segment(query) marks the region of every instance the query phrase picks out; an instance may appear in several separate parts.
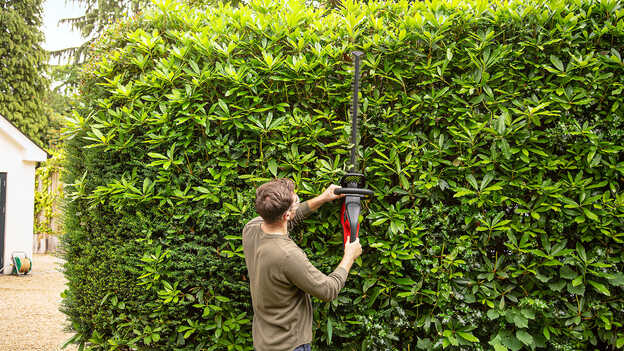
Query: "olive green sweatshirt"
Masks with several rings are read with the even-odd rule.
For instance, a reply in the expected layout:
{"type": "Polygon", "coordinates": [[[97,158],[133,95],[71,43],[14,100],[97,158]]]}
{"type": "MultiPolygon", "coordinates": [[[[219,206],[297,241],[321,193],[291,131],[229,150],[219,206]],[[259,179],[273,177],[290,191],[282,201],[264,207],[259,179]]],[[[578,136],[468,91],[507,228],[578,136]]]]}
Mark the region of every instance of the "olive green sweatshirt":
{"type": "MultiPolygon", "coordinates": [[[[254,313],[252,326],[254,347],[256,351],[291,351],[300,345],[312,342],[312,330],[313,312],[310,295],[325,301],[334,300],[344,285],[348,275],[344,268],[339,267],[327,276],[314,267],[309,261],[306,255],[288,235],[266,233],[260,228],[263,221],[260,216],[247,223],[243,230],[243,248],[249,277],[252,302],[254,313]]],[[[312,212],[307,202],[303,202],[299,208],[289,228],[299,223],[312,212]]]]}

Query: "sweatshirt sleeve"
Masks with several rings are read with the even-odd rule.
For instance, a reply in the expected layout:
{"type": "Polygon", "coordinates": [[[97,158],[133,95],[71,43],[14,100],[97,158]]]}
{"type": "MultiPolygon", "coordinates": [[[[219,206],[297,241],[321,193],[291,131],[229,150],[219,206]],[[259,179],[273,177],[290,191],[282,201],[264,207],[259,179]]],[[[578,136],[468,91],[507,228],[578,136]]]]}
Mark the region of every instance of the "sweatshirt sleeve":
{"type": "Polygon", "coordinates": [[[308,203],[307,201],[302,203],[301,204],[297,210],[294,217],[291,221],[288,222],[288,228],[289,232],[291,230],[298,225],[307,217],[313,212],[310,208],[308,203]]]}
{"type": "Polygon", "coordinates": [[[300,289],[307,293],[324,301],[330,301],[336,299],[341,289],[343,288],[347,278],[347,273],[345,269],[341,267],[337,267],[331,274],[326,275],[317,269],[311,264],[303,251],[298,248],[292,248],[285,257],[282,267],[284,273],[288,280],[300,289]]]}

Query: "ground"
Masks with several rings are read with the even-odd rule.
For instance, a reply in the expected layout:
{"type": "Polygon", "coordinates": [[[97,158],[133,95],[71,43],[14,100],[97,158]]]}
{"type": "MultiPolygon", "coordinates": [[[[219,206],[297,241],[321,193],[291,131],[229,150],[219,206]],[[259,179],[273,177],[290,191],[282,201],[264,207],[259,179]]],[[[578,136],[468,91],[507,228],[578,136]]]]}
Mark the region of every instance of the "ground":
{"type": "MultiPolygon", "coordinates": [[[[62,344],[72,336],[63,330],[67,323],[64,314],[58,310],[62,299],[60,295],[65,288],[66,280],[59,270],[62,262],[59,258],[49,255],[33,255],[33,270],[26,276],[0,275],[0,351],[54,351],[61,350],[62,344]]],[[[63,350],[73,351],[77,348],[72,345],[63,350]]]]}

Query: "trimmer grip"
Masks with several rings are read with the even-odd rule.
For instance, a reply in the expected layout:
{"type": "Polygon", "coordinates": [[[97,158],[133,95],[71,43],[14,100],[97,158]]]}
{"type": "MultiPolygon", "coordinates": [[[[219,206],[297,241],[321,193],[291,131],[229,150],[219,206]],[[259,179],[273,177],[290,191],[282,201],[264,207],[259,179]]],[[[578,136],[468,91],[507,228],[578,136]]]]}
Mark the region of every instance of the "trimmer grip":
{"type": "Polygon", "coordinates": [[[354,242],[358,238],[359,234],[359,217],[361,209],[360,196],[347,195],[344,199],[341,212],[341,220],[343,228],[343,242],[345,245],[348,237],[350,242],[354,242]]]}
{"type": "Polygon", "coordinates": [[[350,195],[354,195],[373,196],[374,194],[373,190],[359,188],[338,188],[334,190],[334,194],[338,195],[343,194],[350,195]]]}

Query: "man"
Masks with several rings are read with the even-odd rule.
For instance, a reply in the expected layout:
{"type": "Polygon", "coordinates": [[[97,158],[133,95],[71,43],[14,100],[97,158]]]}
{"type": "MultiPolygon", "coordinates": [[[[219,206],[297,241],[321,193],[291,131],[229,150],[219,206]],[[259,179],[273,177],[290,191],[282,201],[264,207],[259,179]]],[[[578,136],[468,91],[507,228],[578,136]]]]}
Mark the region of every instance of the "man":
{"type": "Polygon", "coordinates": [[[258,351],[309,351],[312,340],[312,326],[313,312],[310,295],[325,301],[330,301],[336,298],[343,287],[354,260],[361,255],[362,250],[359,239],[345,245],[343,259],[337,268],[327,276],[314,267],[308,260],[306,255],[288,235],[288,231],[323,204],[345,196],[334,194],[335,185],[330,186],[320,195],[301,204],[294,190],[294,184],[291,180],[281,178],[264,184],[256,189],[256,210],[261,216],[249,221],[243,230],[243,248],[249,276],[254,314],[252,327],[254,347],[258,351]]]}

